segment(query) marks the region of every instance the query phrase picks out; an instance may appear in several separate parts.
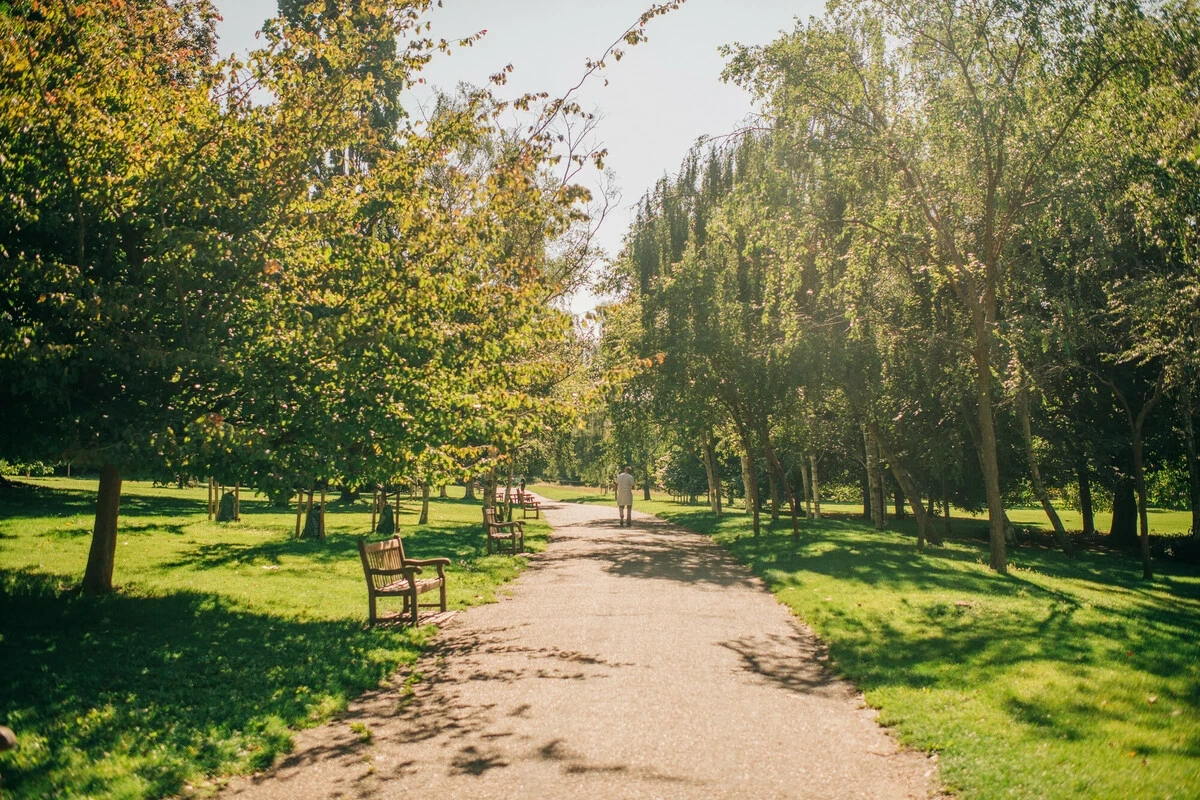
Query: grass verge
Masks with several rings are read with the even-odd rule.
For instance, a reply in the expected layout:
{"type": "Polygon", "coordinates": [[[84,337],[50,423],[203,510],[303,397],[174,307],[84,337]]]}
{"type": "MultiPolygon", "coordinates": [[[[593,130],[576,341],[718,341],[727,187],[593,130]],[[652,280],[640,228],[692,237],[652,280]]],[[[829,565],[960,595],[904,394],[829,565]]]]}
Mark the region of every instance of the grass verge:
{"type": "MultiPolygon", "coordinates": [[[[740,508],[717,519],[705,508],[637,497],[634,507],[714,538],[766,580],[773,592],[828,643],[832,669],[857,683],[869,703],[908,746],[939,753],[942,782],[962,798],[1190,798],[1200,793],[1200,573],[1185,565],[1159,561],[1156,580],[1143,582],[1138,558],[1118,552],[1084,553],[1074,560],[1048,549],[1023,548],[1010,553],[1010,576],[990,572],[985,542],[954,540],[945,547],[917,551],[913,531],[903,524],[881,533],[847,517],[806,523],[798,544],[783,520],[754,537],[740,508]]],[[[554,499],[612,503],[612,498],[584,489],[540,485],[533,490],[554,499]]]]}
{"type": "MultiPolygon", "coordinates": [[[[82,797],[139,799],[212,788],[221,776],[263,769],[291,746],[290,730],[318,724],[416,658],[433,633],[432,628],[365,627],[367,599],[355,541],[370,530],[367,503],[329,505],[326,541],[293,540],[294,512],[278,512],[262,500],[243,498],[240,523],[219,524],[207,521],[204,489],[175,490],[128,482],[124,486],[114,579],[120,590],[105,598],[84,598],[75,591],[87,560],[96,486],[95,481],[48,479],[0,492],[0,647],[4,654],[5,681],[0,681],[0,722],[16,730],[20,748],[0,755],[6,798],[82,797]]],[[[450,556],[449,603],[458,609],[493,600],[498,587],[519,574],[525,559],[486,554],[478,504],[456,498],[432,501],[430,525],[415,526],[419,502],[403,503],[399,530],[412,557],[450,556]]],[[[525,544],[531,552],[544,548],[549,526],[529,519],[525,544]]]]}

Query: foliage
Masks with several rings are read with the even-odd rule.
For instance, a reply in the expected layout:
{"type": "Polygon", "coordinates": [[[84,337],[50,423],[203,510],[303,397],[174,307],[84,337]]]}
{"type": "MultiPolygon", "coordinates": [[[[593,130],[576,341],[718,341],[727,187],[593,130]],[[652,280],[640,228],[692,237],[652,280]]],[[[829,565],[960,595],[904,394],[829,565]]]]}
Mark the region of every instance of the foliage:
{"type": "MultiPolygon", "coordinates": [[[[629,334],[625,346],[647,366],[635,379],[649,409],[673,442],[724,440],[747,459],[746,485],[799,483],[811,458],[836,482],[853,483],[879,461],[882,473],[862,478],[863,490],[893,482],[901,488],[920,525],[920,542],[935,536],[925,507],[949,502],[990,511],[992,568],[1004,572],[1011,538],[1004,501],[1030,490],[1052,515],[1054,496],[1086,497],[1091,486],[1114,493],[1094,505],[1132,508],[1134,487],[1145,510],[1144,474],[1181,452],[1158,402],[1173,393],[1190,419],[1195,380],[1195,169],[1195,68],[1200,17],[1193,3],[1089,5],[1057,0],[1021,4],[841,1],[766,46],[730,48],[726,77],[753,91],[760,103],[762,122],[687,155],[679,170],[647,192],[607,279],[629,334]]],[[[1122,512],[1113,523],[1121,542],[1134,533],[1134,518],[1122,512]]],[[[1190,497],[1200,497],[1200,470],[1192,470],[1190,497]]],[[[1144,573],[1151,572],[1143,525],[1144,573]]]]}

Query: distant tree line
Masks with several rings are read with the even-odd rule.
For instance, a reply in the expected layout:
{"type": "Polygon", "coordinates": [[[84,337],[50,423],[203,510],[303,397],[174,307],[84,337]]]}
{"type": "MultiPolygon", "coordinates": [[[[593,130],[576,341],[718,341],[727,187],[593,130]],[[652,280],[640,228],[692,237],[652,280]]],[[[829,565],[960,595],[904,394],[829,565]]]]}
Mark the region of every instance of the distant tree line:
{"type": "Polygon", "coordinates": [[[672,443],[706,466],[711,498],[721,492],[717,453],[737,453],[757,532],[760,483],[777,510],[788,503],[797,534],[806,501],[825,479],[858,485],[867,515],[882,526],[885,504],[902,496],[919,525],[921,543],[940,540],[935,520],[954,506],[989,511],[991,568],[1004,573],[1012,534],[1004,503],[1022,493],[1043,506],[1063,548],[1072,548],[1053,503],[1067,499],[1081,509],[1088,533],[1098,504],[1112,507],[1114,540],[1140,544],[1146,577],[1151,575],[1147,513],[1148,473],[1176,486],[1200,531],[1200,477],[1195,428],[1200,329],[1200,17],[1194,2],[1084,4],[1074,0],[889,2],[849,0],[765,46],[732,48],[726,77],[755,93],[763,112],[744,131],[691,153],[676,176],[665,178],[645,196],[607,281],[621,300],[605,310],[606,357],[634,368],[611,396],[630,408],[613,416],[655,423],[662,453],[672,443]]]}

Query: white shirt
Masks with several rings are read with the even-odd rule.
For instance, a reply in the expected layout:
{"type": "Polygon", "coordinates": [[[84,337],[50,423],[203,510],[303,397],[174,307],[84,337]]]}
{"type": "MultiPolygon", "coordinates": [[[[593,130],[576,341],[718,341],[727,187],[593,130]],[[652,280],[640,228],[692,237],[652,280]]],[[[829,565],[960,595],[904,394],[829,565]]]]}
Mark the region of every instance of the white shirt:
{"type": "Polygon", "coordinates": [[[632,505],[632,494],[635,482],[632,474],[623,472],[616,477],[616,497],[618,505],[628,506],[632,505]]]}

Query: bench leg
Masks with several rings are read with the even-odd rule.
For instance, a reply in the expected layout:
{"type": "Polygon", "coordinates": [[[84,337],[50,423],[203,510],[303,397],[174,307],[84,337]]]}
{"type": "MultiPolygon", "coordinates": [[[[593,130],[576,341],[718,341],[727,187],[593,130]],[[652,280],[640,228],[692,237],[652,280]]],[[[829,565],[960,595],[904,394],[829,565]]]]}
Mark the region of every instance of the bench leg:
{"type": "Polygon", "coordinates": [[[411,619],[412,625],[416,626],[419,622],[419,618],[418,595],[415,586],[411,590],[410,598],[411,606],[411,619]]]}
{"type": "Polygon", "coordinates": [[[440,587],[440,610],[444,613],[447,609],[447,602],[446,585],[444,579],[443,580],[440,587]]]}
{"type": "Polygon", "coordinates": [[[374,593],[369,593],[369,625],[374,626],[376,622],[376,598],[374,593]]]}

